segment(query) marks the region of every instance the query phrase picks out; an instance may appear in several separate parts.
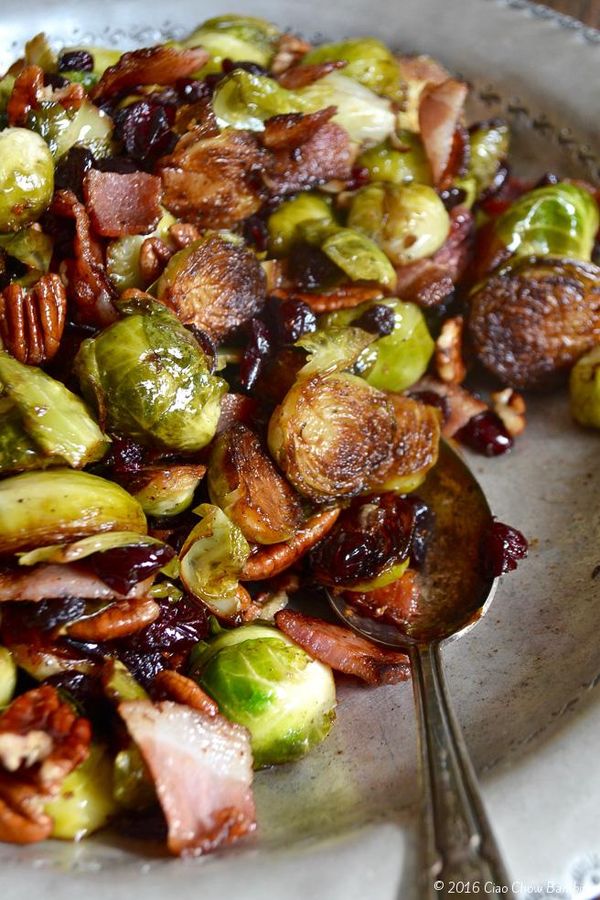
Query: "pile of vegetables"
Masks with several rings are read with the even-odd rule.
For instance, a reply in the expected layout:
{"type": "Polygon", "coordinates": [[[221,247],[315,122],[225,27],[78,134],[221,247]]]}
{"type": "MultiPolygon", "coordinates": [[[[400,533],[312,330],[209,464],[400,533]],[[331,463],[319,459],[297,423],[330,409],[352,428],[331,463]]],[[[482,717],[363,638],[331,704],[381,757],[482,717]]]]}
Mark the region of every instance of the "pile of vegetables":
{"type": "MultiPolygon", "coordinates": [[[[54,50],[42,34],[31,40],[0,86],[0,840],[27,843],[51,837],[77,839],[104,826],[159,815],[170,852],[198,854],[232,842],[255,829],[252,769],[288,763],[317,747],[333,726],[336,702],[334,673],[372,685],[402,681],[410,675],[405,655],[373,645],[330,620],[320,588],[341,593],[364,614],[408,627],[419,601],[419,572],[435,522],[416,492],[437,460],[440,439],[453,437],[490,456],[505,453],[525,426],[524,390],[550,387],[570,375],[573,415],[582,425],[600,427],[600,278],[593,254],[598,228],[597,191],[587,183],[546,176],[539,185],[524,184],[508,174],[509,127],[498,120],[465,125],[467,87],[427,57],[399,57],[374,37],[313,46],[261,19],[230,15],[207,20],[185,40],[126,53],[97,47],[54,50]],[[480,366],[499,382],[487,401],[463,384],[480,366]],[[321,613],[301,611],[308,592],[321,613]]],[[[513,537],[497,531],[492,576],[515,567],[500,551],[513,537]]]]}

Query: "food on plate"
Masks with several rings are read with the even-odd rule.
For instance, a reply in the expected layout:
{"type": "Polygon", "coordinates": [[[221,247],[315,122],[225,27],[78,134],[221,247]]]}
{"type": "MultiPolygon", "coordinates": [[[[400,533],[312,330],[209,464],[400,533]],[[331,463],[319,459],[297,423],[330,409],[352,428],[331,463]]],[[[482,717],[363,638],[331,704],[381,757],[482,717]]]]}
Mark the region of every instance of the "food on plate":
{"type": "MultiPolygon", "coordinates": [[[[509,175],[509,126],[498,120],[467,123],[468,86],[427,56],[402,56],[373,36],[313,45],[255,16],[211,17],[183,39],[148,48],[64,47],[58,51],[39,34],[0,80],[0,839],[16,843],[81,838],[103,827],[157,818],[173,855],[195,855],[228,846],[256,829],[252,770],[291,762],[318,748],[334,725],[337,677],[375,687],[409,678],[407,655],[379,647],[331,620],[324,591],[339,593],[362,614],[400,623],[420,602],[420,571],[437,528],[434,513],[417,492],[438,460],[441,439],[453,438],[490,457],[506,453],[526,427],[526,400],[519,391],[546,388],[570,378],[573,416],[583,426],[600,427],[600,271],[597,264],[598,194],[593,185],[550,176],[530,185],[509,175]],[[471,390],[482,367],[495,380],[488,397],[471,390]]],[[[492,522],[474,551],[486,579],[510,570],[527,554],[527,540],[514,529],[492,522]]]]}

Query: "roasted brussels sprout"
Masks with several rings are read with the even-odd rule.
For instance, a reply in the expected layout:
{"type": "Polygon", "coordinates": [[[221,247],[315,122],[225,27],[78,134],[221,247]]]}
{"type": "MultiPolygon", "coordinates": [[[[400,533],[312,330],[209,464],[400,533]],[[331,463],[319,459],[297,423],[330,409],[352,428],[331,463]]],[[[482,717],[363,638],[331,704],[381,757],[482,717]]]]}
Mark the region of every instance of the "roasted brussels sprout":
{"type": "Polygon", "coordinates": [[[308,654],[278,630],[265,625],[248,624],[233,630],[222,631],[209,642],[201,642],[192,652],[192,675],[218,704],[221,712],[229,719],[246,727],[250,733],[255,768],[284,763],[302,757],[325,738],[333,724],[336,702],[334,682],[330,668],[312,659],[308,654]]]}
{"type": "Polygon", "coordinates": [[[53,102],[44,102],[29,114],[27,125],[44,139],[53,156],[57,160],[75,145],[86,147],[98,158],[106,156],[110,151],[113,126],[112,119],[87,99],[77,110],[68,110],[59,103],[53,102]]]}
{"type": "Polygon", "coordinates": [[[327,225],[335,224],[330,202],[322,195],[308,192],[300,195],[284,202],[268,218],[269,250],[270,254],[277,257],[288,255],[293,245],[302,239],[301,226],[308,222],[317,220],[327,225]]]}
{"type": "Polygon", "coordinates": [[[118,808],[113,798],[113,764],[107,749],[98,744],[92,744],[88,758],[69,774],[64,781],[57,796],[45,804],[44,811],[53,821],[51,837],[68,840],[79,840],[104,826],[118,808]]]}
{"type": "Polygon", "coordinates": [[[396,417],[397,429],[392,450],[392,460],[376,473],[368,489],[369,493],[378,493],[392,492],[404,494],[416,489],[424,480],[428,471],[437,463],[441,433],[441,417],[439,409],[402,395],[390,394],[389,399],[394,409],[396,417]]]}
{"type": "Polygon", "coordinates": [[[47,465],[68,464],[78,469],[103,457],[109,443],[79,397],[38,368],[20,363],[4,351],[0,351],[0,390],[10,405],[8,419],[0,424],[0,471],[5,472],[21,468],[42,468],[47,465]]]}
{"type": "Polygon", "coordinates": [[[203,601],[215,615],[231,619],[239,612],[240,606],[238,583],[243,566],[250,553],[250,548],[241,530],[216,506],[202,503],[195,511],[203,518],[190,532],[180,552],[181,580],[189,592],[203,601]]]}
{"type": "Polygon", "coordinates": [[[161,541],[148,535],[129,531],[111,531],[91,535],[71,543],[53,544],[39,547],[26,553],[20,554],[19,559],[19,566],[31,566],[43,562],[48,563],[65,564],[78,562],[94,554],[125,547],[131,548],[138,547],[166,547],[161,541]]]}
{"type": "MultiPolygon", "coordinates": [[[[18,232],[0,236],[0,250],[4,250],[6,254],[24,265],[30,270],[25,277],[26,280],[32,275],[35,282],[41,274],[48,273],[53,251],[53,240],[35,225],[24,228],[18,232]]],[[[25,279],[21,277],[17,281],[23,285],[25,279]]]]}
{"type": "Polygon", "coordinates": [[[300,226],[301,235],[306,242],[317,247],[352,280],[373,281],[387,288],[393,288],[396,283],[396,273],[390,261],[374,240],[360,231],[351,227],[347,228],[317,220],[312,220],[300,226]]]}
{"type": "Polygon", "coordinates": [[[472,177],[475,182],[477,195],[479,196],[493,185],[500,165],[508,155],[510,136],[510,131],[508,125],[501,121],[491,121],[482,123],[471,132],[469,140],[470,154],[467,177],[472,177]]]}
{"type": "MultiPolygon", "coordinates": [[[[376,337],[359,328],[339,327],[334,322],[328,327],[308,333],[298,340],[295,346],[301,348],[308,354],[308,360],[296,373],[298,378],[305,379],[314,375],[324,375],[349,369],[359,360],[363,351],[373,343],[376,337]]],[[[294,384],[292,380],[290,387],[294,384]]]]}
{"type": "Polygon", "coordinates": [[[113,284],[119,293],[131,288],[143,289],[147,285],[140,268],[140,251],[145,240],[150,237],[157,237],[164,241],[169,241],[169,228],[177,221],[167,210],[163,210],[162,216],[156,228],[152,233],[145,235],[127,235],[112,241],[108,245],[106,253],[106,269],[113,284]]]}
{"type": "Polygon", "coordinates": [[[343,70],[345,76],[354,79],[369,88],[377,94],[381,94],[397,101],[402,101],[402,89],[398,63],[389,49],[383,42],[373,37],[361,37],[335,43],[319,45],[307,53],[301,62],[305,64],[314,64],[335,61],[342,61],[346,63],[343,70]]]}
{"type": "Polygon", "coordinates": [[[570,392],[571,412],[576,421],[585,426],[600,428],[600,344],[579,359],[571,371],[570,378],[570,392]]]}
{"type": "Polygon", "coordinates": [[[505,384],[517,388],[536,389],[550,387],[567,372],[578,359],[600,341],[600,267],[576,260],[528,258],[517,259],[497,270],[481,285],[476,288],[471,298],[468,324],[471,339],[476,355],[482,364],[505,384]]]}
{"type": "Polygon", "coordinates": [[[51,541],[72,539],[99,532],[118,530],[145,533],[147,529],[144,514],[138,502],[120,486],[97,476],[78,471],[59,468],[43,472],[30,472],[0,480],[0,553],[10,554],[46,545],[51,541]]]}
{"type": "Polygon", "coordinates": [[[0,132],[0,234],[16,231],[37,220],[50,203],[54,189],[54,165],[51,153],[41,137],[28,129],[10,127],[0,132]]]}
{"type": "Polygon", "coordinates": [[[140,752],[135,743],[117,754],[114,761],[113,784],[113,796],[119,807],[127,810],[140,811],[147,809],[157,803],[157,799],[153,781],[140,752]]]}
{"type": "Polygon", "coordinates": [[[84,340],[73,364],[84,394],[98,410],[100,416],[112,430],[126,434],[146,444],[154,444],[174,450],[195,451],[207,445],[214,435],[219,418],[221,397],[226,392],[226,383],[210,373],[209,365],[195,338],[165,306],[141,294],[130,301],[120,301],[119,308],[124,317],[94,337],[84,340]]]}
{"type": "Polygon", "coordinates": [[[0,709],[10,703],[15,690],[17,679],[17,668],[11,652],[6,647],[0,646],[0,709]]]}
{"type": "Polygon", "coordinates": [[[363,151],[357,159],[356,166],[368,169],[371,181],[379,181],[403,184],[414,182],[428,185],[432,185],[432,173],[419,134],[403,131],[394,138],[394,145],[388,141],[363,151]]]}
{"type": "Polygon", "coordinates": [[[255,74],[242,69],[235,69],[219,82],[213,96],[213,110],[219,126],[254,131],[262,131],[266,120],[274,116],[283,114],[313,111],[310,103],[302,98],[299,93],[287,90],[270,77],[255,74]]]}
{"type": "Polygon", "coordinates": [[[255,433],[242,424],[237,424],[224,431],[215,441],[208,468],[208,484],[211,501],[223,509],[227,516],[238,526],[249,541],[262,544],[271,544],[287,540],[295,534],[303,519],[302,510],[298,497],[274,466],[255,433]]]}
{"type": "Polygon", "coordinates": [[[295,92],[308,106],[308,111],[313,112],[329,106],[337,106],[337,113],[332,120],[346,129],[351,139],[360,144],[377,144],[383,141],[395,131],[395,116],[390,101],[377,95],[365,86],[339,72],[332,72],[317,81],[295,92]]]}
{"type": "Polygon", "coordinates": [[[183,42],[183,46],[190,47],[202,46],[211,53],[210,71],[219,71],[223,59],[251,62],[267,67],[271,61],[280,33],[276,27],[262,18],[229,14],[212,18],[207,20],[190,34],[183,42]]]}
{"type": "Polygon", "coordinates": [[[401,185],[386,183],[375,183],[367,186],[358,191],[353,199],[348,218],[348,225],[366,234],[378,243],[393,263],[401,266],[432,255],[442,246],[450,232],[450,218],[440,198],[433,188],[420,184],[401,185]]]}
{"type": "Polygon", "coordinates": [[[365,349],[357,362],[357,368],[369,384],[381,390],[400,392],[411,386],[425,373],[435,346],[422,311],[414,304],[401,301],[394,298],[383,298],[362,304],[349,310],[342,310],[322,316],[318,326],[327,329],[359,324],[362,317],[382,305],[392,310],[394,321],[393,329],[390,333],[378,338],[365,349]]]}
{"type": "Polygon", "coordinates": [[[157,466],[147,467],[131,486],[132,492],[142,507],[146,514],[156,517],[165,517],[178,515],[190,506],[193,500],[195,491],[204,475],[205,467],[191,464],[171,464],[166,467],[157,466]]]}
{"type": "Polygon", "coordinates": [[[102,675],[102,686],[107,698],[116,704],[133,700],[150,700],[147,693],[123,663],[115,659],[111,659],[106,662],[102,675]]]}

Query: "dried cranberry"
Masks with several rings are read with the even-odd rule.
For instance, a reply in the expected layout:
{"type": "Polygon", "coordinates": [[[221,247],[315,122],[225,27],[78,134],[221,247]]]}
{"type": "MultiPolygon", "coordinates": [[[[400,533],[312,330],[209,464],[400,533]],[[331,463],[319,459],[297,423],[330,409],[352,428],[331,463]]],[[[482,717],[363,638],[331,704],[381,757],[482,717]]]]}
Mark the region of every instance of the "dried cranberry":
{"type": "Polygon", "coordinates": [[[112,468],[117,476],[126,477],[136,474],[142,468],[144,461],[144,457],[143,448],[131,439],[126,437],[116,435],[113,436],[109,455],[104,462],[112,468]]]}
{"type": "Polygon", "coordinates": [[[172,150],[177,140],[177,136],[171,129],[174,119],[174,108],[145,99],[133,103],[118,112],[115,116],[115,134],[123,142],[126,153],[145,167],[151,167],[156,159],[172,150]]]}
{"type": "Polygon", "coordinates": [[[501,420],[494,412],[487,410],[474,416],[460,429],[456,433],[455,437],[462,443],[477,452],[488,457],[493,457],[501,455],[507,452],[513,447],[514,441],[501,420]]]}
{"type": "Polygon", "coordinates": [[[293,247],[288,258],[288,274],[297,287],[306,290],[312,290],[325,288],[331,286],[337,282],[342,274],[341,270],[318,248],[301,242],[293,247]]]}
{"type": "Polygon", "coordinates": [[[545,172],[541,177],[536,183],[533,188],[543,187],[558,184],[560,180],[559,176],[552,172],[545,172]]]}
{"type": "Polygon", "coordinates": [[[68,79],[61,75],[53,73],[44,73],[44,85],[51,88],[55,89],[59,89],[64,87],[69,84],[68,79]]]}
{"type": "Polygon", "coordinates": [[[258,216],[252,216],[245,220],[243,227],[243,232],[246,242],[252,245],[258,252],[262,252],[266,251],[268,243],[268,231],[266,223],[264,219],[258,216]]]}
{"type": "Polygon", "coordinates": [[[237,69],[243,70],[253,75],[270,77],[269,71],[262,66],[256,63],[248,61],[234,61],[228,58],[222,60],[221,68],[224,74],[228,74],[237,69]]]}
{"type": "Polygon", "coordinates": [[[99,678],[91,675],[76,671],[64,671],[50,676],[43,681],[55,687],[60,691],[67,694],[69,699],[78,707],[79,711],[92,720],[95,734],[99,730],[103,732],[110,728],[111,720],[114,709],[103,690],[99,678]]]}
{"type": "Polygon", "coordinates": [[[211,93],[205,82],[197,79],[187,79],[183,78],[177,80],[175,84],[179,97],[180,102],[188,104],[195,103],[199,101],[211,93]]]}
{"type": "Polygon", "coordinates": [[[440,410],[442,414],[443,423],[447,422],[450,416],[450,405],[447,398],[431,390],[422,390],[420,391],[413,391],[409,392],[409,396],[413,399],[440,410]]]}
{"type": "Polygon", "coordinates": [[[139,166],[134,160],[124,156],[109,156],[96,161],[93,166],[100,171],[105,172],[114,172],[120,174],[130,174],[139,171],[139,166]]]}
{"type": "Polygon", "coordinates": [[[248,326],[248,342],[244,351],[240,365],[240,382],[243,388],[248,391],[252,390],[272,349],[272,341],[269,329],[265,323],[256,318],[251,320],[248,326]]]}
{"type": "Polygon", "coordinates": [[[70,597],[63,600],[57,599],[39,601],[34,603],[20,602],[19,611],[22,616],[22,624],[28,628],[36,628],[42,631],[50,631],[62,624],[75,621],[85,613],[86,601],[77,597],[70,597]]]}
{"type": "Polygon", "coordinates": [[[316,315],[304,301],[294,299],[280,300],[274,296],[267,300],[267,315],[275,340],[280,344],[293,344],[303,335],[316,330],[316,315]]]}
{"type": "Polygon", "coordinates": [[[342,512],[331,532],[310,554],[310,563],[314,577],[323,584],[333,586],[351,586],[360,582],[372,580],[392,566],[406,560],[411,550],[415,521],[415,510],[411,502],[403,498],[390,493],[372,498],[355,500],[350,507],[342,512]]]}
{"type": "Polygon", "coordinates": [[[117,652],[118,658],[128,669],[136,680],[146,688],[149,688],[156,675],[161,671],[169,667],[169,661],[160,651],[150,652],[139,652],[124,647],[117,652]]]}
{"type": "Polygon", "coordinates": [[[516,569],[518,560],[526,558],[528,551],[528,541],[521,532],[501,522],[493,521],[483,538],[482,545],[482,562],[485,575],[489,577],[496,577],[516,569]]]}
{"type": "Polygon", "coordinates": [[[356,327],[360,328],[370,333],[382,336],[388,335],[392,333],[395,327],[395,318],[394,311],[389,307],[384,304],[375,304],[367,310],[356,320],[352,324],[356,327]]]}
{"type": "Polygon", "coordinates": [[[203,83],[206,87],[206,89],[211,95],[217,86],[224,78],[224,73],[211,73],[204,78],[203,83]]]}
{"type": "Polygon", "coordinates": [[[176,87],[172,86],[168,86],[158,91],[152,92],[149,98],[151,101],[165,107],[175,107],[179,105],[180,99],[179,93],[176,87]]]}
{"type": "Polygon", "coordinates": [[[432,534],[435,518],[434,511],[417,495],[411,494],[404,499],[413,506],[415,521],[410,551],[410,557],[411,565],[417,568],[421,568],[425,560],[427,550],[427,546],[432,534]]]}
{"type": "Polygon", "coordinates": [[[208,333],[204,331],[192,323],[187,323],[184,327],[193,334],[195,339],[206,358],[207,363],[211,373],[215,371],[217,360],[217,348],[213,340],[208,333]]]}
{"type": "Polygon", "coordinates": [[[453,187],[440,191],[440,198],[448,211],[465,202],[466,196],[466,191],[461,188],[453,187]]]}
{"type": "Polygon", "coordinates": [[[155,574],[175,556],[174,550],[166,545],[143,545],[141,546],[119,547],[92,554],[87,560],[89,567],[110,587],[122,594],[126,594],[139,582],[155,574]]]}
{"type": "Polygon", "coordinates": [[[71,190],[79,200],[83,202],[83,181],[87,172],[94,166],[95,160],[91,151],[87,148],[79,146],[73,146],[58,161],[55,171],[55,189],[71,190]]]}
{"type": "Polygon", "coordinates": [[[357,166],[352,169],[351,177],[346,186],[347,190],[357,190],[369,183],[371,179],[369,169],[365,167],[357,166]]]}
{"type": "Polygon", "coordinates": [[[72,71],[91,72],[94,68],[94,59],[91,53],[81,48],[80,50],[64,51],[60,54],[58,61],[58,71],[72,71]]]}

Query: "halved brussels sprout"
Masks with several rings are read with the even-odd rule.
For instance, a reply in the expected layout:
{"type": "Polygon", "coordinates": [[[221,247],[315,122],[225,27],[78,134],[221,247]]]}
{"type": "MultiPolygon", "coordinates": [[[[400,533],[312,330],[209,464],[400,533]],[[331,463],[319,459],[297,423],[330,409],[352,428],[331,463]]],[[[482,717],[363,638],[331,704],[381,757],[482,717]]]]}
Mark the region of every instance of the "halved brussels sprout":
{"type": "Polygon", "coordinates": [[[139,235],[126,235],[110,242],[107,247],[106,254],[106,266],[107,272],[112,282],[119,293],[131,288],[143,289],[147,284],[142,275],[140,267],[140,251],[145,240],[150,237],[157,237],[164,241],[169,243],[169,229],[176,221],[175,217],[165,209],[163,209],[161,218],[155,230],[149,234],[139,235]]]}
{"type": "Polygon", "coordinates": [[[360,230],[356,230],[352,227],[343,227],[318,220],[306,222],[300,226],[301,235],[307,243],[316,246],[352,280],[373,281],[385,287],[392,288],[396,285],[396,274],[393,266],[387,256],[372,239],[360,230]]]}
{"type": "MultiPolygon", "coordinates": [[[[38,226],[30,226],[17,232],[6,235],[0,235],[0,248],[4,250],[6,254],[26,266],[35,274],[35,279],[48,272],[53,252],[53,242],[49,235],[40,230],[38,226]]],[[[18,279],[21,284],[22,279],[18,279]]]]}
{"type": "Polygon", "coordinates": [[[130,301],[118,303],[124,317],[95,336],[84,340],[75,359],[74,368],[84,394],[110,429],[129,435],[142,442],[182,451],[195,451],[207,445],[215,434],[220,412],[221,398],[228,388],[223,380],[210,374],[209,364],[196,339],[164,305],[142,295],[130,301]]]}
{"type": "Polygon", "coordinates": [[[337,327],[346,323],[333,320],[324,327],[305,335],[297,341],[295,346],[300,347],[308,353],[309,359],[297,373],[297,378],[306,378],[316,375],[325,375],[351,368],[360,357],[367,347],[373,343],[375,337],[359,328],[337,327]]]}
{"type": "Polygon", "coordinates": [[[314,111],[309,102],[305,100],[296,92],[288,90],[280,85],[276,80],[262,75],[257,75],[242,69],[234,69],[231,73],[221,80],[216,87],[213,97],[212,106],[219,126],[254,131],[264,131],[264,122],[271,117],[282,114],[314,111]]]}
{"type": "Polygon", "coordinates": [[[47,144],[53,156],[58,159],[75,145],[86,147],[99,159],[110,153],[113,127],[112,119],[90,101],[85,100],[77,110],[68,110],[59,103],[53,102],[43,102],[33,111],[29,115],[27,122],[28,127],[41,136],[47,144]]]}
{"type": "Polygon", "coordinates": [[[394,312],[394,328],[390,334],[376,338],[357,360],[357,368],[368,383],[379,389],[398,393],[405,390],[417,381],[425,373],[435,347],[422,311],[414,304],[391,298],[383,298],[362,304],[352,309],[338,311],[322,316],[319,321],[319,330],[344,327],[357,323],[365,313],[382,304],[394,312]]]}
{"type": "Polygon", "coordinates": [[[0,473],[3,475],[48,467],[47,466],[62,463],[58,459],[42,454],[40,449],[24,428],[19,410],[7,397],[0,397],[0,473]]]}
{"type": "Polygon", "coordinates": [[[86,537],[72,543],[56,544],[40,547],[20,555],[18,565],[27,566],[43,563],[66,564],[77,562],[93,554],[124,547],[157,546],[164,546],[161,541],[146,534],[140,534],[128,531],[111,531],[86,537]]]}
{"type": "Polygon", "coordinates": [[[147,809],[157,803],[157,799],[153,781],[140,752],[135,743],[117,754],[114,761],[113,784],[113,796],[119,807],[127,810],[140,811],[147,809]]]}
{"type": "Polygon", "coordinates": [[[218,71],[224,58],[236,61],[253,62],[268,68],[281,32],[269,21],[256,17],[230,14],[209,19],[193,31],[181,44],[185,47],[203,46],[211,55],[210,71],[218,71]]]}
{"type": "Polygon", "coordinates": [[[203,518],[190,532],[180,552],[180,578],[188,591],[203,601],[215,615],[231,619],[239,612],[240,604],[238,593],[239,578],[244,564],[250,553],[250,548],[241,530],[216,506],[202,503],[195,511],[203,518]]]}
{"type": "Polygon", "coordinates": [[[118,809],[113,798],[113,769],[112,760],[106,748],[99,744],[92,744],[88,758],[69,774],[63,782],[58,795],[45,804],[44,811],[53,821],[51,837],[67,840],[79,840],[103,827],[118,809]]]}
{"type": "MultiPolygon", "coordinates": [[[[68,464],[78,469],[103,457],[110,443],[87,410],[82,400],[57,381],[38,368],[20,363],[4,351],[0,351],[0,388],[12,405],[9,423],[18,415],[20,427],[31,443],[30,450],[36,449],[40,467],[50,464],[68,464]]],[[[29,453],[17,452],[17,448],[13,442],[13,465],[25,455],[33,465],[33,458],[29,453]]],[[[24,450],[24,445],[20,442],[16,445],[24,450]]],[[[4,432],[4,421],[0,433],[4,432]]]]}
{"type": "Polygon", "coordinates": [[[332,61],[345,61],[344,74],[369,88],[377,94],[381,94],[401,102],[403,94],[398,63],[388,47],[381,41],[373,37],[351,38],[342,42],[319,45],[307,53],[302,60],[302,64],[314,64],[332,61]]]}
{"type": "Polygon", "coordinates": [[[214,444],[208,468],[208,485],[211,502],[220,507],[239,528],[249,541],[262,544],[271,544],[287,540],[293,536],[303,521],[302,509],[298,497],[275,467],[255,433],[242,424],[236,424],[220,434],[214,444]]]}
{"type": "Polygon", "coordinates": [[[377,472],[368,488],[369,493],[381,493],[392,492],[404,494],[416,489],[424,480],[428,471],[437,463],[441,433],[441,417],[438,409],[407,397],[396,394],[390,394],[389,399],[395,411],[397,427],[392,453],[392,460],[377,472]]]}
{"type": "Polygon", "coordinates": [[[0,709],[9,704],[12,699],[16,687],[17,677],[17,668],[11,652],[6,647],[0,646],[0,709]]]}
{"type": "Polygon", "coordinates": [[[353,496],[363,490],[376,470],[388,460],[395,431],[395,421],[392,410],[384,394],[367,385],[362,379],[345,373],[338,373],[326,376],[318,375],[309,378],[299,378],[274,412],[269,423],[268,438],[269,449],[288,479],[301,494],[317,502],[353,496]]]}
{"type": "Polygon", "coordinates": [[[470,135],[470,157],[467,175],[475,179],[477,196],[480,195],[493,184],[499,167],[508,154],[510,138],[510,132],[508,124],[501,121],[482,122],[470,135]]]}
{"type": "Polygon", "coordinates": [[[145,517],[139,503],[120,486],[97,476],[80,471],[59,468],[42,472],[30,472],[0,480],[0,553],[10,554],[46,545],[50,540],[75,538],[106,531],[122,530],[145,533],[147,529],[145,517]]]}
{"type": "Polygon", "coordinates": [[[389,141],[363,151],[357,159],[356,166],[368,169],[371,181],[379,181],[403,184],[414,182],[428,185],[432,185],[432,172],[419,135],[407,131],[403,131],[395,137],[393,146],[389,141]]]}
{"type": "Polygon", "coordinates": [[[116,704],[123,702],[137,700],[150,700],[149,695],[134,677],[126,666],[117,659],[109,659],[105,664],[102,674],[102,687],[107,697],[116,704]]]}
{"type": "Polygon", "coordinates": [[[582,425],[591,427],[600,428],[600,344],[579,359],[571,371],[570,376],[570,395],[571,411],[574,419],[582,425]]]}
{"type": "Polygon", "coordinates": [[[307,222],[318,220],[326,224],[334,224],[334,218],[331,208],[331,204],[323,195],[307,192],[282,203],[269,217],[267,225],[269,234],[269,253],[274,256],[283,257],[288,255],[293,245],[302,239],[301,226],[307,222]]]}
{"type": "Polygon", "coordinates": [[[29,129],[12,127],[0,131],[0,234],[16,231],[37,220],[48,206],[52,198],[54,189],[54,165],[52,155],[43,139],[29,129]]]}
{"type": "Polygon", "coordinates": [[[377,144],[383,141],[395,131],[396,117],[389,100],[379,96],[367,87],[339,72],[332,72],[310,85],[295,91],[296,95],[308,104],[308,111],[313,112],[328,106],[337,106],[337,112],[332,120],[345,128],[352,140],[360,144],[377,144]]]}
{"type": "Polygon", "coordinates": [[[146,514],[156,517],[165,517],[178,515],[190,506],[194,497],[194,493],[200,482],[205,472],[205,466],[186,464],[177,465],[171,463],[168,467],[155,466],[146,468],[132,486],[132,492],[141,505],[146,514]],[[139,482],[140,477],[143,481],[143,487],[139,482]]]}
{"type": "Polygon", "coordinates": [[[378,183],[364,186],[354,196],[348,217],[348,225],[366,234],[380,245],[394,265],[404,265],[432,255],[442,246],[450,232],[450,217],[442,201],[434,189],[426,185],[418,184],[399,185],[388,183],[378,183]]]}
{"type": "Polygon", "coordinates": [[[221,712],[229,719],[246,727],[250,733],[255,768],[284,763],[302,757],[326,737],[334,721],[336,701],[334,680],[330,668],[311,658],[306,652],[278,630],[266,625],[249,624],[235,629],[222,631],[209,642],[201,642],[192,652],[192,676],[218,704],[221,712]]]}

